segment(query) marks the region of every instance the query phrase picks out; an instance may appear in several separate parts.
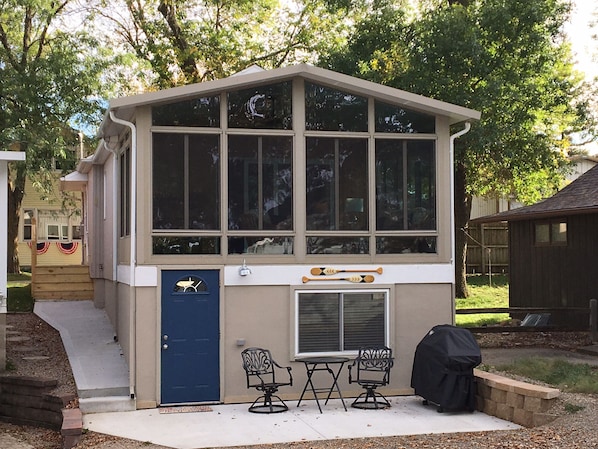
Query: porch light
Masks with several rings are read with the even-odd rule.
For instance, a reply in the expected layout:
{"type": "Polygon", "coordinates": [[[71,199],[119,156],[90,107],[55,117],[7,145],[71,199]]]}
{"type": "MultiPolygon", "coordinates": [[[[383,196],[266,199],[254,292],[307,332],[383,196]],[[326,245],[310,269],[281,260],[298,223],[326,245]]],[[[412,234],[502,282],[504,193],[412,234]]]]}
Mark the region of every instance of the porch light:
{"type": "Polygon", "coordinates": [[[241,267],[239,267],[239,275],[242,276],[246,276],[252,273],[251,269],[247,266],[245,260],[243,260],[243,263],[241,267]]]}

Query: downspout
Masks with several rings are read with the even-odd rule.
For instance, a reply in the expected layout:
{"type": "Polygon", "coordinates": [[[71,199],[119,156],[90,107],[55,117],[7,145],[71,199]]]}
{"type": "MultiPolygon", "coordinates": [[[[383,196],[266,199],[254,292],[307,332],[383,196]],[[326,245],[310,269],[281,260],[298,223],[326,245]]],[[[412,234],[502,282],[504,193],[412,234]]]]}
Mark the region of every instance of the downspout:
{"type": "Polygon", "coordinates": [[[451,219],[450,227],[451,231],[451,263],[454,273],[455,259],[455,183],[454,147],[454,143],[456,139],[469,132],[471,128],[470,122],[465,122],[465,128],[462,130],[450,136],[449,153],[451,170],[450,171],[450,186],[451,192],[450,197],[451,219]]]}
{"type": "Polygon", "coordinates": [[[115,123],[129,127],[131,131],[131,180],[130,184],[131,192],[130,219],[131,219],[130,242],[130,306],[129,311],[130,315],[129,332],[130,360],[131,362],[129,367],[130,375],[129,383],[131,400],[135,398],[136,358],[136,298],[135,279],[136,257],[136,196],[136,186],[137,178],[136,174],[137,168],[137,131],[135,125],[131,122],[116,117],[113,110],[110,110],[110,118],[115,123]]]}

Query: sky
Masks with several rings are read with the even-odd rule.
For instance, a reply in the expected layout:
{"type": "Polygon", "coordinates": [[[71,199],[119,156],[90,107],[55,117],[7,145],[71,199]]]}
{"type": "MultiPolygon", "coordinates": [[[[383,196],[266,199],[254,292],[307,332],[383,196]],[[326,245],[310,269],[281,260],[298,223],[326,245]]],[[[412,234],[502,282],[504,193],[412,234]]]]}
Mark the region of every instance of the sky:
{"type": "Polygon", "coordinates": [[[598,75],[598,40],[592,36],[598,33],[598,28],[592,28],[591,24],[598,21],[596,14],[598,11],[598,3],[593,0],[575,0],[574,8],[571,22],[567,28],[567,32],[572,43],[573,49],[575,53],[579,69],[586,73],[586,78],[592,79],[598,75]]]}

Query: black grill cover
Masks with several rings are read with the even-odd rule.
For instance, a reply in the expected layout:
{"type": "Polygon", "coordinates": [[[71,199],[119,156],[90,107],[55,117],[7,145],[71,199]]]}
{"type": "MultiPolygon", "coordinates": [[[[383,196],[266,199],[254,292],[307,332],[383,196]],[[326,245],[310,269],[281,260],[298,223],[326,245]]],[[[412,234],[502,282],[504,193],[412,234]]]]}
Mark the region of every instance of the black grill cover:
{"type": "Polygon", "coordinates": [[[475,386],[473,374],[473,369],[482,362],[480,347],[471,332],[465,329],[449,325],[439,325],[432,328],[417,346],[412,371],[411,386],[419,396],[438,405],[441,409],[452,410],[467,409],[473,412],[475,404],[475,386]]]}

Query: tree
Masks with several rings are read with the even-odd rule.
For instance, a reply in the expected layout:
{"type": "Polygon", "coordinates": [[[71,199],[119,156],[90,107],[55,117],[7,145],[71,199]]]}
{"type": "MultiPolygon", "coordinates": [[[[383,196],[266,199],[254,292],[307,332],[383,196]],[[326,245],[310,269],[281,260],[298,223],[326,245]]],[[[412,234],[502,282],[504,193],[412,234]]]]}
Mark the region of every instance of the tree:
{"type": "Polygon", "coordinates": [[[49,0],[36,0],[25,2],[14,0],[1,0],[0,5],[0,149],[25,151],[26,162],[9,164],[8,237],[8,271],[16,274],[20,269],[17,250],[18,223],[26,176],[31,178],[39,189],[49,188],[54,161],[68,159],[69,149],[78,144],[77,132],[72,128],[100,118],[101,109],[95,96],[99,89],[99,74],[104,67],[100,58],[85,57],[80,51],[84,48],[93,48],[94,43],[81,33],[67,34],[57,28],[58,22],[68,12],[69,0],[60,3],[49,0]]]}
{"type": "Polygon", "coordinates": [[[320,48],[334,46],[343,35],[344,21],[350,4],[349,0],[300,0],[296,1],[262,0],[124,0],[123,4],[102,2],[94,8],[95,14],[105,19],[106,27],[111,30],[124,51],[132,51],[140,67],[151,72],[153,88],[164,88],[222,78],[254,64],[269,68],[310,60],[320,48]]]}
{"type": "MultiPolygon", "coordinates": [[[[549,195],[560,185],[570,134],[587,126],[587,99],[583,98],[581,77],[574,72],[569,46],[562,35],[562,27],[569,14],[569,3],[563,0],[539,0],[532,2],[505,2],[501,0],[472,0],[468,1],[432,1],[413,19],[395,23],[405,14],[394,12],[388,20],[382,13],[357,25],[348,49],[323,59],[322,63],[399,88],[482,111],[482,118],[469,133],[456,141],[455,158],[456,295],[463,298],[468,296],[465,274],[466,240],[464,231],[468,227],[472,196],[505,196],[526,203],[534,202],[549,195]],[[371,29],[382,30],[393,26],[397,40],[379,39],[372,42],[366,39],[371,29]]],[[[386,10],[394,11],[394,1],[379,1],[386,10]]]]}

